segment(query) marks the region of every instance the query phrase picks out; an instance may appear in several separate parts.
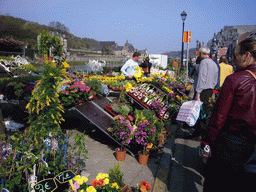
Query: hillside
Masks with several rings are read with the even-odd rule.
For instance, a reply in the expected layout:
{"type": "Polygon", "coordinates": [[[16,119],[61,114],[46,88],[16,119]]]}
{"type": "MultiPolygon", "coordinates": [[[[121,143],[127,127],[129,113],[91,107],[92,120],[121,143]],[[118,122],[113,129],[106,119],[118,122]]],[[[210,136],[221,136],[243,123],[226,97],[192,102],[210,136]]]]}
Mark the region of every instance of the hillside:
{"type": "MultiPolygon", "coordinates": [[[[63,32],[54,28],[45,25],[41,25],[35,22],[28,21],[10,16],[6,16],[0,15],[0,38],[2,38],[9,37],[23,42],[27,44],[28,44],[28,48],[34,47],[37,43],[37,37],[39,33],[43,30],[54,31],[56,31],[62,34],[63,32]]],[[[65,34],[68,42],[68,48],[83,49],[91,49],[98,46],[99,42],[99,41],[93,39],[85,38],[80,38],[75,36],[67,31],[63,34],[65,34]]]]}
{"type": "MultiPolygon", "coordinates": [[[[169,51],[171,52],[167,52],[168,57],[171,58],[179,58],[180,60],[181,55],[181,51],[169,51]]],[[[192,48],[190,49],[189,50],[189,57],[196,57],[196,48],[192,48]]],[[[187,54],[187,50],[185,48],[184,52],[185,56],[187,54]]]]}

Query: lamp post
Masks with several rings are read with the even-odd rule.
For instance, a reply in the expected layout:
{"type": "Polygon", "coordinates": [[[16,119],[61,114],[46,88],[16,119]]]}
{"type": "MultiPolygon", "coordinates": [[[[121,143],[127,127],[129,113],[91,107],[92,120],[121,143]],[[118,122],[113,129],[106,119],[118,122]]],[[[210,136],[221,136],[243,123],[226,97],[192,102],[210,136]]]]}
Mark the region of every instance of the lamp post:
{"type": "Polygon", "coordinates": [[[184,22],[185,20],[187,15],[185,11],[184,10],[181,14],[182,21],[183,21],[182,36],[182,44],[181,59],[181,69],[180,69],[182,73],[183,69],[183,61],[184,47],[183,37],[184,33],[184,22]]]}

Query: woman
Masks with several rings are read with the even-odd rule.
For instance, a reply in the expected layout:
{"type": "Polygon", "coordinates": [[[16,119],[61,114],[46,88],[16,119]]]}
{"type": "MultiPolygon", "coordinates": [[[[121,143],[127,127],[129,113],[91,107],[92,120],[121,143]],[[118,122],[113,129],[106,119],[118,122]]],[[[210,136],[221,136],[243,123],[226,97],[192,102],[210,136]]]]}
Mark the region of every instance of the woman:
{"type": "Polygon", "coordinates": [[[204,192],[213,191],[233,191],[255,191],[256,171],[256,152],[255,148],[256,142],[256,80],[254,76],[256,73],[256,38],[248,38],[238,44],[234,50],[234,62],[237,68],[236,73],[230,75],[226,78],[222,87],[220,95],[217,100],[204,137],[202,140],[201,149],[201,154],[204,159],[209,158],[207,162],[205,175],[204,188],[204,192]],[[204,150],[206,145],[210,146],[210,152],[208,156],[204,150]]]}
{"type": "Polygon", "coordinates": [[[229,75],[233,73],[233,67],[227,63],[229,62],[228,61],[225,55],[224,55],[222,56],[221,56],[219,61],[220,65],[219,63],[220,69],[220,88],[221,88],[224,82],[225,78],[229,75]]]}

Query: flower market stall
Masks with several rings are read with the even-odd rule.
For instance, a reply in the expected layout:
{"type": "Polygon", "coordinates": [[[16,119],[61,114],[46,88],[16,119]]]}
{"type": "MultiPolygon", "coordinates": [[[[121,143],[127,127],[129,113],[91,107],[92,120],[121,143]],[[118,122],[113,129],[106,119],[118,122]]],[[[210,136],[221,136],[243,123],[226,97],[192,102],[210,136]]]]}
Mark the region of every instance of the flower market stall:
{"type": "MultiPolygon", "coordinates": [[[[86,74],[78,73],[68,73],[69,66],[63,58],[57,57],[52,61],[45,55],[43,75],[29,87],[32,95],[26,96],[27,102],[26,108],[28,115],[28,127],[22,132],[16,132],[12,135],[7,137],[6,142],[0,142],[0,176],[2,180],[1,188],[14,192],[19,191],[84,191],[148,191],[152,188],[149,183],[143,181],[135,187],[125,187],[118,165],[108,173],[99,173],[95,179],[90,184],[86,184],[88,178],[81,176],[82,161],[87,158],[88,151],[85,145],[83,134],[77,135],[71,130],[62,130],[60,125],[64,120],[63,116],[65,112],[75,110],[117,143],[119,147],[114,151],[125,151],[134,156],[138,154],[138,163],[145,165],[151,156],[157,156],[160,149],[164,146],[167,136],[171,133],[170,126],[183,102],[188,99],[185,93],[185,82],[181,79],[176,79],[163,71],[155,71],[150,78],[137,77],[136,80],[128,81],[119,73],[102,74],[104,62],[98,67],[98,74],[94,74],[93,68],[87,68],[91,73],[86,74]],[[71,137],[74,141],[71,145],[69,141],[71,137]]],[[[11,99],[18,99],[23,94],[24,85],[16,82],[7,85],[5,94],[11,99]]],[[[44,36],[48,41],[51,37],[45,33],[44,36]]],[[[97,62],[91,62],[97,66],[97,62]]]]}

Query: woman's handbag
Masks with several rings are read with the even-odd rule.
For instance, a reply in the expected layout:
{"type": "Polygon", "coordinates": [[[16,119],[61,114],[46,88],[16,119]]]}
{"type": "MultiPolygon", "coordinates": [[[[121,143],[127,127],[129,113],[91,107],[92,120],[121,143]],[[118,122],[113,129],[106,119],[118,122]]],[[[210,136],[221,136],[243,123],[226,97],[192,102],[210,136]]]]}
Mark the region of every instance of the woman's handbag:
{"type": "Polygon", "coordinates": [[[213,145],[213,157],[215,154],[218,159],[221,159],[229,166],[234,170],[238,168],[238,167],[242,167],[246,165],[250,160],[253,154],[254,154],[255,144],[250,143],[247,139],[240,136],[234,135],[232,133],[228,133],[224,132],[219,135],[213,145]]]}

